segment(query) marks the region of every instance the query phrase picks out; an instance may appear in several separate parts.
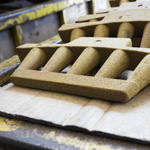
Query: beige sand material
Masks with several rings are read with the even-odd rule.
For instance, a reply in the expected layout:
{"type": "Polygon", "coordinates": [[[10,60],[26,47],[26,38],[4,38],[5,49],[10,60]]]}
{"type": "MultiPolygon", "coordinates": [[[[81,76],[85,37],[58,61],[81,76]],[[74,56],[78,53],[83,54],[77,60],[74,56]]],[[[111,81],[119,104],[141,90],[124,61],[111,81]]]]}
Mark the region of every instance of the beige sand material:
{"type": "Polygon", "coordinates": [[[148,0],[149,1],[142,0],[140,1],[136,0],[138,1],[127,3],[123,3],[120,5],[121,6],[116,9],[120,11],[121,10],[137,9],[139,9],[148,8],[149,10],[150,6],[150,1],[148,0]]]}
{"type": "Polygon", "coordinates": [[[143,34],[143,37],[141,42],[141,46],[139,47],[143,47],[148,48],[150,47],[150,22],[148,22],[145,26],[143,34]]]}
{"type": "Polygon", "coordinates": [[[78,58],[67,73],[69,74],[73,74],[84,75],[91,71],[94,68],[99,65],[100,61],[100,53],[95,49],[91,47],[89,47],[85,49],[78,58]]]}
{"type": "Polygon", "coordinates": [[[100,25],[96,26],[94,33],[94,37],[109,37],[110,33],[110,31],[107,25],[100,25]]]}
{"type": "Polygon", "coordinates": [[[79,28],[75,29],[71,32],[70,41],[72,41],[81,37],[85,37],[86,35],[85,31],[81,29],[77,29],[79,28]]]}
{"type": "MultiPolygon", "coordinates": [[[[31,49],[36,48],[34,47],[41,49],[45,52],[47,56],[47,60],[57,51],[59,47],[63,48],[67,48],[66,47],[72,51],[73,51],[74,58],[78,57],[85,48],[90,47],[105,47],[107,44],[107,47],[111,48],[112,47],[116,48],[124,46],[127,47],[131,47],[132,45],[132,43],[130,39],[124,38],[117,40],[119,39],[113,38],[98,38],[94,37],[94,38],[87,37],[83,37],[78,39],[77,39],[71,42],[64,44],[34,44],[30,43],[24,44],[20,46],[18,46],[16,50],[18,54],[21,61],[27,56],[27,53],[29,53],[31,49]],[[77,49],[73,47],[78,47],[78,49],[77,49]]],[[[34,55],[33,53],[32,55],[34,55]]],[[[62,56],[64,56],[63,54],[62,56]]]]}
{"type": "Polygon", "coordinates": [[[118,7],[113,7],[105,9],[99,10],[101,11],[96,12],[96,14],[92,14],[83,16],[80,16],[76,21],[76,23],[80,23],[85,22],[94,21],[92,22],[101,21],[109,12],[113,11],[117,11],[117,10],[119,11],[133,9],[148,8],[150,8],[150,1],[148,0],[149,1],[144,1],[144,0],[137,2],[139,1],[127,3],[130,1],[128,0],[121,0],[120,2],[120,6],[118,7]]]}
{"type": "Polygon", "coordinates": [[[45,58],[47,57],[45,53],[42,49],[38,48],[32,48],[31,50],[26,57],[19,67],[25,69],[36,69],[43,65],[45,64],[43,63],[45,63],[47,59],[45,58]]]}
{"type": "MultiPolygon", "coordinates": [[[[47,71],[50,69],[43,71],[33,70],[32,68],[28,69],[18,67],[11,77],[11,81],[16,85],[47,90],[66,93],[78,95],[95,98],[100,98],[108,100],[116,101],[120,101],[122,102],[127,101],[137,94],[144,87],[149,84],[150,80],[149,69],[150,63],[149,59],[150,55],[150,50],[146,49],[126,47],[126,45],[131,45],[131,39],[115,38],[81,38],[67,44],[47,45],[40,45],[34,46],[43,50],[46,54],[55,49],[56,53],[49,58],[49,59],[54,61],[53,64],[57,63],[57,59],[58,53],[58,48],[67,51],[69,50],[69,53],[66,53],[64,57],[65,58],[71,62],[68,57],[72,59],[72,55],[75,60],[70,70],[67,74],[52,72],[47,71]],[[132,75],[128,80],[120,80],[115,78],[118,74],[126,69],[135,70],[132,75]],[[88,73],[91,70],[97,66],[101,67],[96,76],[85,76],[84,74],[88,73]],[[118,42],[123,44],[119,46],[116,46],[118,42]],[[102,76],[103,72],[106,75],[102,76]],[[114,43],[116,44],[114,47],[114,43]]],[[[19,46],[20,50],[23,49],[32,49],[33,44],[31,45],[19,46]]],[[[61,68],[62,64],[56,65],[61,68]]],[[[29,58],[28,56],[24,59],[29,58]]]]}
{"type": "Polygon", "coordinates": [[[130,59],[127,53],[122,50],[115,50],[109,57],[105,62],[98,72],[97,71],[96,77],[112,78],[115,78],[116,77],[128,68],[130,63],[130,59]]]}
{"type": "Polygon", "coordinates": [[[88,22],[97,22],[99,20],[95,19],[92,19],[88,22]]]}
{"type": "Polygon", "coordinates": [[[51,58],[49,60],[42,70],[43,71],[55,72],[59,72],[69,65],[73,60],[73,56],[72,52],[67,48],[65,47],[62,47],[58,48],[51,58]]]}
{"type": "Polygon", "coordinates": [[[142,40],[141,46],[149,49],[150,45],[149,46],[147,41],[149,41],[150,39],[150,37],[146,35],[148,33],[148,29],[147,24],[148,23],[150,22],[150,9],[144,8],[140,8],[142,9],[128,9],[113,11],[109,12],[102,21],[94,22],[88,22],[72,24],[66,24],[61,27],[60,27],[58,31],[60,36],[64,42],[68,42],[71,40],[76,39],[80,37],[86,36],[87,37],[94,37],[92,36],[99,37],[122,37],[127,38],[125,37],[132,38],[139,38],[140,36],[140,40],[132,40],[134,41],[138,41],[138,43],[133,43],[133,45],[139,45],[140,47],[141,38],[142,40]],[[75,28],[76,29],[82,29],[82,31],[80,34],[74,33],[75,28]],[[72,38],[72,37],[76,37],[77,38],[72,38]],[[144,34],[143,32],[144,30],[144,34]]]}
{"type": "Polygon", "coordinates": [[[86,22],[93,21],[94,22],[102,20],[107,14],[108,13],[103,13],[99,14],[95,14],[83,16],[79,17],[76,21],[76,23],[86,22]]]}
{"type": "Polygon", "coordinates": [[[132,39],[134,35],[134,26],[130,23],[125,22],[123,23],[119,26],[118,34],[117,37],[120,38],[131,38],[132,39]]]}
{"type": "Polygon", "coordinates": [[[128,81],[131,81],[137,83],[137,84],[141,90],[143,88],[148,84],[146,83],[150,83],[150,77],[149,79],[150,75],[150,70],[149,72],[150,68],[150,54],[149,54],[145,56],[136,68],[133,73],[129,78],[128,81]]]}

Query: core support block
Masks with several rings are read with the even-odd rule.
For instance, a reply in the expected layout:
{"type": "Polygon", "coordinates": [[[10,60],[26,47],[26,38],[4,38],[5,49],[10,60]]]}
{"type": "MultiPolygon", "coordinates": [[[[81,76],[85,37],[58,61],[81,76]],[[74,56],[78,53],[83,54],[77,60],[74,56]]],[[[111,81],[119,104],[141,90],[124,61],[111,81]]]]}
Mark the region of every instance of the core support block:
{"type": "Polygon", "coordinates": [[[60,27],[58,31],[60,36],[65,43],[69,42],[81,37],[112,37],[125,38],[129,38],[133,39],[134,43],[132,44],[137,47],[150,48],[150,14],[150,1],[143,9],[143,7],[139,9],[137,4],[137,8],[131,9],[122,9],[124,10],[118,9],[107,13],[103,19],[99,21],[93,20],[95,16],[91,17],[91,16],[84,17],[78,20],[83,20],[87,18],[89,19],[89,22],[81,22],[73,24],[65,24],[60,27]]]}
{"type": "Polygon", "coordinates": [[[150,83],[150,49],[138,48],[126,47],[131,45],[131,40],[122,38],[80,38],[78,39],[66,44],[55,44],[53,45],[49,44],[45,45],[33,44],[26,44],[18,47],[17,50],[24,51],[29,51],[28,55],[25,58],[19,68],[15,70],[15,71],[11,77],[11,80],[15,85],[27,87],[53,91],[66,93],[89,97],[92,98],[98,98],[107,100],[124,102],[130,100],[134,96],[142,89],[150,83]],[[131,76],[126,80],[117,79],[116,77],[126,70],[134,70],[131,76]],[[65,74],[60,71],[69,65],[69,71],[65,74]],[[95,68],[99,69],[96,74],[91,76],[88,73],[92,72],[95,68]],[[43,68],[41,71],[36,67],[43,68]],[[35,53],[39,57],[35,58],[35,53]],[[33,65],[28,65],[31,63],[33,65]]]}

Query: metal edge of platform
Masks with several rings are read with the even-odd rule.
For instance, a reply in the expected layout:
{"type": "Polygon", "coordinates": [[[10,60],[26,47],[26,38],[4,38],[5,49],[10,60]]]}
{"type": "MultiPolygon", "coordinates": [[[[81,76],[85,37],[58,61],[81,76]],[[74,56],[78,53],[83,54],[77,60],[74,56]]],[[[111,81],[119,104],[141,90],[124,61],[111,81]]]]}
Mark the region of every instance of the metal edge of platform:
{"type": "Polygon", "coordinates": [[[45,16],[48,15],[52,14],[53,12],[57,12],[62,10],[73,5],[74,5],[85,2],[86,1],[91,1],[89,0],[82,0],[74,1],[76,0],[71,1],[65,0],[53,0],[50,2],[46,2],[41,4],[37,4],[33,6],[21,9],[15,10],[16,11],[11,11],[11,15],[10,12],[0,15],[0,30],[3,30],[11,27],[14,26],[24,23],[28,21],[31,21],[45,16]]]}

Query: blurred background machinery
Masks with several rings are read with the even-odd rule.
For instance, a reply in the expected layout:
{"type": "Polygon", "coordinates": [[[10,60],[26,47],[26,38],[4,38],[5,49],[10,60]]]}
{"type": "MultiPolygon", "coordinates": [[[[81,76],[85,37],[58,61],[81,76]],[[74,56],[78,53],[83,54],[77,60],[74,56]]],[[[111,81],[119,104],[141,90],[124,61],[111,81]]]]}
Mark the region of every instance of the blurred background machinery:
{"type": "Polygon", "coordinates": [[[99,9],[103,8],[107,8],[109,5],[107,0],[103,0],[100,2],[97,0],[51,0],[47,1],[35,0],[1,0],[0,3],[0,62],[1,62],[11,57],[15,54],[15,47],[24,43],[36,43],[41,42],[57,34],[57,29],[64,23],[72,23],[80,16],[93,13],[94,12],[99,9]],[[93,8],[96,6],[96,9],[93,8]]]}
{"type": "Polygon", "coordinates": [[[20,61],[16,53],[15,48],[20,45],[26,43],[37,43],[41,42],[46,41],[46,43],[53,43],[55,41],[61,42],[57,31],[60,26],[65,23],[72,23],[76,21],[79,16],[83,16],[88,14],[92,14],[102,9],[110,7],[108,0],[100,0],[102,1],[96,0],[48,0],[50,1],[42,0],[0,0],[0,64],[1,62],[0,69],[0,85],[7,80],[15,68],[19,65],[20,61]]]}

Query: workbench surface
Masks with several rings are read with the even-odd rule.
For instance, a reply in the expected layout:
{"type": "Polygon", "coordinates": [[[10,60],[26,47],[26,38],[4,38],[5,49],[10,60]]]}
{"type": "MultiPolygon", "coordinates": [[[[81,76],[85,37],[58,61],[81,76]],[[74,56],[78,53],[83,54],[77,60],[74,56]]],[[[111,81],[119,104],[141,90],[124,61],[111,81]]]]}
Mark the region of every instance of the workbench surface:
{"type": "MultiPolygon", "coordinates": [[[[30,122],[7,118],[6,116],[4,117],[0,116],[0,145],[4,145],[2,147],[6,148],[7,146],[9,147],[25,149],[32,149],[30,148],[39,149],[58,149],[62,150],[71,149],[69,150],[78,149],[85,149],[90,150],[88,149],[113,150],[149,150],[150,146],[146,145],[147,143],[138,144],[139,141],[135,141],[129,142],[118,139],[112,139],[105,136],[99,135],[94,135],[91,133],[86,131],[86,132],[76,130],[76,131],[64,129],[59,127],[50,126],[41,124],[33,123],[30,122]]],[[[136,105],[140,106],[141,102],[141,100],[137,101],[136,105]]],[[[131,105],[131,110],[135,109],[135,105],[131,105]]],[[[11,63],[5,62],[9,65],[11,63]]],[[[132,101],[129,103],[134,104],[132,101]]],[[[142,106],[146,106],[146,103],[142,106]]],[[[15,61],[15,63],[18,62],[19,61],[15,61]]],[[[145,102],[148,102],[148,101],[145,100],[145,102]]],[[[148,120],[147,123],[148,125],[148,120]]],[[[144,128],[144,123],[143,126],[144,128]]],[[[148,132],[147,135],[149,134],[148,132]]]]}
{"type": "MultiPolygon", "coordinates": [[[[7,145],[23,148],[27,148],[29,149],[32,147],[39,149],[73,149],[90,149],[123,150],[129,150],[134,148],[135,150],[146,149],[150,149],[150,147],[133,143],[122,141],[110,139],[111,138],[105,138],[100,134],[93,135],[93,132],[87,132],[89,131],[84,132],[82,132],[86,130],[75,130],[77,128],[70,128],[74,130],[68,130],[65,128],[61,127],[51,126],[47,121],[48,125],[36,124],[36,120],[35,119],[33,124],[25,121],[24,121],[13,119],[11,119],[0,117],[0,142],[7,145]]],[[[16,96],[11,93],[18,91],[20,91],[17,100],[22,100],[24,99],[20,99],[21,94],[25,92],[24,88],[17,87],[13,87],[11,83],[1,88],[0,93],[2,99],[0,100],[4,99],[5,97],[6,104],[4,103],[3,107],[1,106],[1,114],[3,116],[7,115],[7,113],[3,113],[2,108],[5,108],[8,102],[7,99],[8,97],[12,97],[10,103],[14,103],[13,99],[15,99],[17,95],[16,96]],[[5,92],[6,96],[3,96],[5,92]],[[6,89],[10,89],[10,91],[8,90],[6,89]]],[[[15,111],[15,106],[16,105],[12,104],[8,105],[12,107],[14,106],[14,108],[7,107],[10,111],[14,109],[15,111]]],[[[23,119],[30,121],[33,121],[28,118],[23,117],[23,119]]],[[[30,95],[33,91],[31,89],[27,90],[28,92],[31,91],[30,95]]],[[[112,129],[116,129],[113,126],[113,121],[112,124],[112,129]]],[[[137,136],[142,134],[136,132],[137,136]]],[[[38,123],[42,123],[44,122],[40,122],[37,119],[38,123]]],[[[61,95],[57,93],[58,97],[61,95]]],[[[59,114],[57,117],[59,120],[59,114]]],[[[132,135],[131,132],[127,131],[128,132],[132,135]]],[[[108,134],[107,133],[107,137],[110,135],[108,134]]],[[[139,141],[133,141],[136,142],[141,142],[139,141]]],[[[142,143],[144,144],[148,144],[149,143],[142,143]]],[[[32,104],[32,100],[30,98],[31,102],[32,104]]],[[[40,115],[42,113],[39,113],[39,117],[40,115]]],[[[11,113],[11,117],[13,117],[12,115],[11,113]]],[[[38,92],[38,89],[37,91],[34,92],[38,92]]],[[[54,95],[52,96],[55,96],[55,92],[54,95]]],[[[24,100],[26,97],[25,95],[24,100]]],[[[1,103],[2,106],[2,100],[1,103]]],[[[126,137],[125,140],[127,140],[126,137]]],[[[51,99],[54,100],[56,99],[51,99]]],[[[20,110],[17,106],[18,109],[20,110]]],[[[55,116],[55,111],[54,114],[55,116]]],[[[9,113],[8,114],[10,117],[9,113]]],[[[110,130],[109,128],[108,131],[110,130]]],[[[127,139],[130,140],[132,139],[127,139]]],[[[143,141],[144,142],[144,138],[143,141]]]]}

